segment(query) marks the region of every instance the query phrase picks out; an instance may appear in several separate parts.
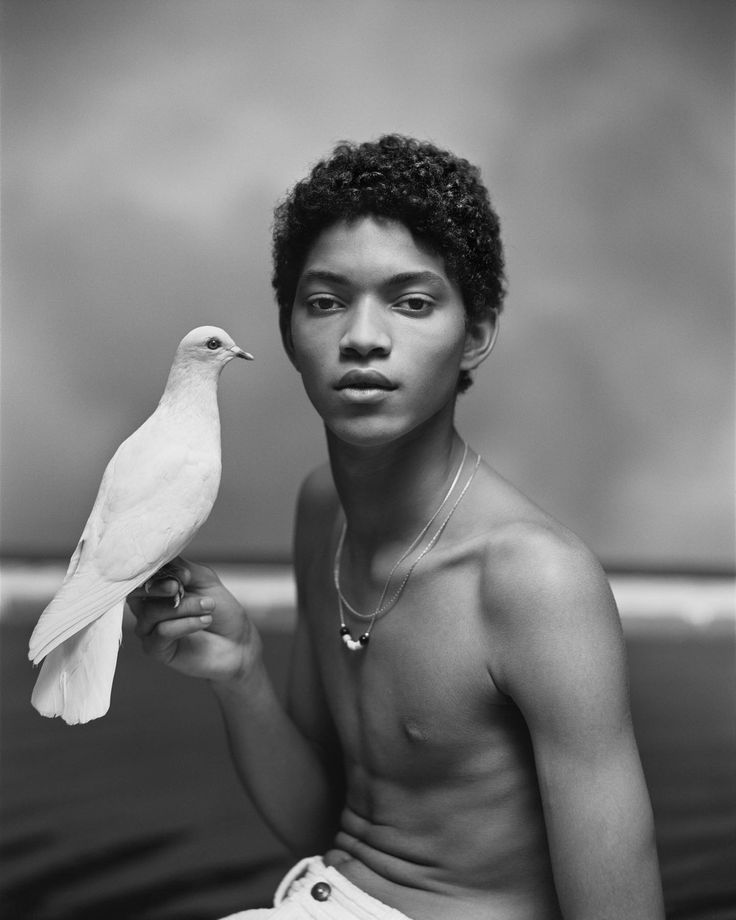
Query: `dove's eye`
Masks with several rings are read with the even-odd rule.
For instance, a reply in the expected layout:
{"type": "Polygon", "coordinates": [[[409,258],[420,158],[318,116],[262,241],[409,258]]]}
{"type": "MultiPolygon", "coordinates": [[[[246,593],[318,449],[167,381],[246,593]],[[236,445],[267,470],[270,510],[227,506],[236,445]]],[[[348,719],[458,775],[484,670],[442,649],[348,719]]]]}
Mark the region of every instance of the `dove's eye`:
{"type": "Polygon", "coordinates": [[[222,342],[218,338],[214,337],[209,339],[206,343],[206,347],[211,350],[216,350],[222,346],[222,342]]]}

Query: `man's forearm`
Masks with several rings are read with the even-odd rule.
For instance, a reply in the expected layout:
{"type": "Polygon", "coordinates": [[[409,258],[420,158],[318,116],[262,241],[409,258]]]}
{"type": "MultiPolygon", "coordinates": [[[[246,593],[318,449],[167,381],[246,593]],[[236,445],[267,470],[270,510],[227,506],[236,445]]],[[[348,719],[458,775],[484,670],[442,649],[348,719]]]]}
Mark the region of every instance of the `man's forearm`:
{"type": "Polygon", "coordinates": [[[297,854],[310,855],[324,850],[332,840],[337,824],[340,806],[339,795],[316,749],[300,731],[285,710],[262,663],[247,677],[235,682],[211,682],[223,714],[232,756],[240,779],[267,824],[289,849],[297,854]]]}

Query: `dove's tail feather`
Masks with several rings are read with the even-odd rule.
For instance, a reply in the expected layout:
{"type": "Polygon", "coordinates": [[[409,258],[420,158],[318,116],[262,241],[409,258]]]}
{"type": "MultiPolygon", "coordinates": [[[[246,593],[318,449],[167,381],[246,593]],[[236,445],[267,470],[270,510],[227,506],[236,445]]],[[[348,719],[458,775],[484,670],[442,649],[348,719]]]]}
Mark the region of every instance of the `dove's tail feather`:
{"type": "Polygon", "coordinates": [[[105,581],[93,570],[77,571],[66,579],[54,597],[42,613],[31,636],[29,644],[29,657],[36,665],[54,649],[119,603],[152,573],[142,572],[139,578],[123,582],[105,581]]]}
{"type": "Polygon", "coordinates": [[[56,647],[46,656],[34,688],[31,701],[40,714],[47,717],[61,716],[68,724],[84,723],[104,715],[109,709],[112,684],[122,635],[123,599],[94,621],[56,647]]]}

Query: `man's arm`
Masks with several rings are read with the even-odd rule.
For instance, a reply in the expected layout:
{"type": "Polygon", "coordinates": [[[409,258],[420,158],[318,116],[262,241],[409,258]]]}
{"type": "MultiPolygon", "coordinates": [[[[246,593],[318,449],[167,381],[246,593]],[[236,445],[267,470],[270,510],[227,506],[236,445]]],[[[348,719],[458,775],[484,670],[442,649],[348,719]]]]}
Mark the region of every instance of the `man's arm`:
{"type": "MultiPolygon", "coordinates": [[[[222,710],[234,764],[242,782],[269,827],[296,855],[311,855],[324,850],[334,835],[343,798],[332,733],[304,621],[300,616],[294,643],[288,707],[279,699],[264,666],[260,636],[243,610],[210,568],[180,559],[175,566],[187,592],[177,609],[170,603],[177,584],[167,577],[156,583],[150,593],[139,591],[128,600],[138,622],[136,631],[147,654],[183,673],[209,680],[222,710]]],[[[310,513],[304,498],[300,503],[297,531],[305,528],[303,512],[310,513]]]]}
{"type": "MultiPolygon", "coordinates": [[[[340,785],[326,755],[330,747],[304,730],[290,705],[287,711],[278,697],[260,659],[253,671],[241,680],[229,682],[213,682],[212,686],[223,713],[232,757],[240,779],[264,819],[273,831],[296,856],[313,855],[324,851],[334,837],[341,804],[340,785]]],[[[307,667],[296,663],[306,655],[304,628],[299,625],[295,639],[289,697],[301,697],[300,709],[310,708],[311,678],[306,675],[307,667]]]]}
{"type": "Polygon", "coordinates": [[[502,584],[493,586],[499,618],[499,649],[493,675],[523,712],[532,740],[557,891],[565,920],[660,920],[664,915],[651,807],[632,728],[628,696],[624,643],[614,599],[600,566],[573,537],[535,529],[517,537],[502,584]]]}
{"type": "Polygon", "coordinates": [[[331,478],[321,467],[307,478],[301,488],[297,505],[294,535],[294,562],[297,587],[297,624],[292,651],[286,707],[278,701],[260,660],[253,679],[247,679],[242,686],[213,684],[224,713],[235,764],[243,782],[268,824],[296,855],[311,855],[325,851],[334,838],[343,801],[343,788],[338,744],[318,673],[306,618],[306,588],[315,550],[326,538],[334,513],[335,496],[331,478]]]}

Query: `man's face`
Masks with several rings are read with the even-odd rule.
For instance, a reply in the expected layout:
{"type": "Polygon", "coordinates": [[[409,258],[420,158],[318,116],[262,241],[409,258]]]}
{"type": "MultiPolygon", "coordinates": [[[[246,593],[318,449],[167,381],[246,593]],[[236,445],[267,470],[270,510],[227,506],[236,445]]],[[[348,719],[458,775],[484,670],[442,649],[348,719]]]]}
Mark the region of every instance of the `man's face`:
{"type": "Polygon", "coordinates": [[[434,419],[452,418],[459,370],[463,368],[466,339],[465,311],[458,289],[446,275],[442,258],[415,242],[409,230],[401,223],[366,217],[350,223],[340,222],[321,232],[307,257],[298,283],[291,321],[291,358],[302,377],[307,394],[330,431],[340,439],[356,445],[380,445],[404,436],[434,419]]]}

